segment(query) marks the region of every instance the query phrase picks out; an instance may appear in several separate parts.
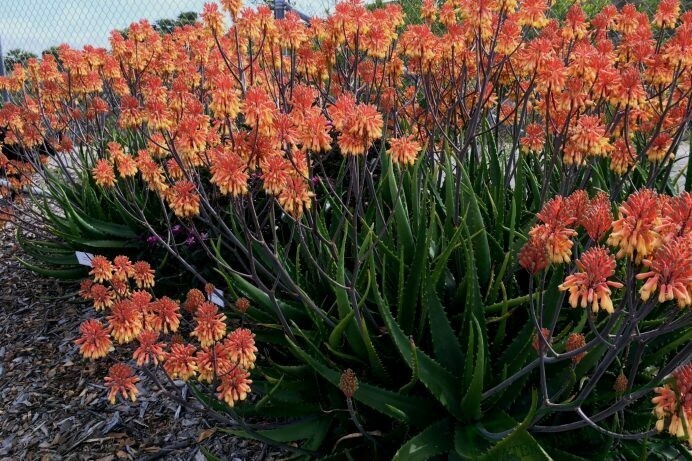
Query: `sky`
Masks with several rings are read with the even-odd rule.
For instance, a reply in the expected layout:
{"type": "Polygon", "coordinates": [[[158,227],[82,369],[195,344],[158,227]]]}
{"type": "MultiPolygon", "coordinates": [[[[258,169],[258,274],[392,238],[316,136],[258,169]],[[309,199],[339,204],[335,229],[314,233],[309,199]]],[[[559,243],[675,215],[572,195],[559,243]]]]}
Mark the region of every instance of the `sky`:
{"type": "MultiPolygon", "coordinates": [[[[86,44],[107,47],[110,30],[121,29],[142,18],[146,18],[153,23],[156,19],[175,18],[180,12],[187,11],[201,12],[204,3],[211,0],[0,0],[0,41],[3,53],[15,48],[20,48],[38,54],[50,47],[65,43],[80,48],[86,44]]],[[[298,0],[294,2],[307,14],[316,14],[325,0],[298,0]]]]}

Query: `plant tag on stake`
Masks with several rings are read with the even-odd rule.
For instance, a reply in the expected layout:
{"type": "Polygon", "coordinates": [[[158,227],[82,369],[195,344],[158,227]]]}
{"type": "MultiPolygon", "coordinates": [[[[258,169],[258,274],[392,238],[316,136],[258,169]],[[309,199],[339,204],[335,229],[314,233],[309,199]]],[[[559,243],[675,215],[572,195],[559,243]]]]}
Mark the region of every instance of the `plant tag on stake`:
{"type": "Polygon", "coordinates": [[[213,293],[211,294],[210,299],[211,302],[216,305],[223,308],[225,305],[225,303],[223,299],[223,293],[224,292],[219,289],[215,289],[213,293]]]}
{"type": "Polygon", "coordinates": [[[79,264],[90,267],[92,267],[92,262],[91,262],[94,256],[93,254],[79,251],[75,251],[75,255],[79,264]]]}

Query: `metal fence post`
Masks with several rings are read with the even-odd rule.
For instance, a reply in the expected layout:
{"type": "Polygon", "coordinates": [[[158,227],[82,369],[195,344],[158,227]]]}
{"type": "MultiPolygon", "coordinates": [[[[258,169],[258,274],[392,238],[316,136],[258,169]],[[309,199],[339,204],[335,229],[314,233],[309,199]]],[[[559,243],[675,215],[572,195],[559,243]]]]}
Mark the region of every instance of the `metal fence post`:
{"type": "MultiPolygon", "coordinates": [[[[0,76],[4,77],[5,76],[4,55],[2,51],[2,40],[0,36],[0,76]]],[[[2,89],[2,101],[5,102],[9,102],[9,98],[6,90],[2,89]]]]}
{"type": "Polygon", "coordinates": [[[275,19],[284,19],[285,15],[285,12],[287,4],[286,0],[274,0],[274,15],[275,19]]]}

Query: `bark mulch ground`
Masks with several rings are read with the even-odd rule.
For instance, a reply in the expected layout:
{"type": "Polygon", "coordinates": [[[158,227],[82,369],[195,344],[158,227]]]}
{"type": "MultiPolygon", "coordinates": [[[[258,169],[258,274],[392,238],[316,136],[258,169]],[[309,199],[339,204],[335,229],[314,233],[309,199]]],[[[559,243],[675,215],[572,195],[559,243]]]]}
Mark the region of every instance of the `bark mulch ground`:
{"type": "Polygon", "coordinates": [[[205,459],[199,448],[203,446],[222,459],[234,460],[277,460],[277,451],[271,447],[238,439],[217,430],[198,412],[179,406],[143,379],[141,383],[142,392],[136,404],[109,405],[102,382],[110,364],[106,361],[89,362],[82,358],[74,342],[78,334],[78,326],[87,316],[87,310],[76,297],[76,288],[43,278],[25,269],[15,258],[21,254],[13,239],[12,230],[9,225],[0,235],[0,460],[146,460],[155,459],[200,461],[205,459]]]}

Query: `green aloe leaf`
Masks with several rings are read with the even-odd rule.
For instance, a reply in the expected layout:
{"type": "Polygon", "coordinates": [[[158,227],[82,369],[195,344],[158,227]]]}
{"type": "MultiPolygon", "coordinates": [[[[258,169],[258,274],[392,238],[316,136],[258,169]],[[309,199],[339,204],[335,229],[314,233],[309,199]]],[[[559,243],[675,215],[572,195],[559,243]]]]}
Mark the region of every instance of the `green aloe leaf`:
{"type": "Polygon", "coordinates": [[[446,313],[437,296],[433,291],[433,286],[429,285],[427,291],[425,298],[427,305],[431,335],[436,358],[440,363],[457,376],[461,376],[463,370],[464,358],[464,354],[455,332],[451,325],[446,313]]]}
{"type": "MultiPolygon", "coordinates": [[[[371,385],[360,381],[353,398],[383,414],[411,425],[420,425],[435,419],[436,409],[435,405],[430,405],[430,401],[420,398],[407,396],[371,385]]],[[[299,358],[310,365],[314,370],[334,386],[338,388],[341,373],[330,368],[309,354],[288,338],[285,338],[290,347],[299,358]]]]}
{"type": "Polygon", "coordinates": [[[309,439],[317,433],[321,433],[325,427],[329,427],[330,417],[310,417],[286,424],[281,425],[278,427],[270,429],[253,431],[252,432],[242,429],[223,429],[223,432],[246,438],[259,439],[258,435],[276,442],[290,442],[309,439]]]}
{"type": "Polygon", "coordinates": [[[502,411],[489,414],[483,421],[486,431],[494,431],[505,434],[503,439],[488,448],[491,439],[487,437],[487,432],[481,431],[482,427],[480,423],[470,426],[457,425],[455,432],[455,451],[462,458],[482,461],[511,460],[517,459],[526,460],[546,461],[551,459],[545,452],[541,446],[527,431],[536,414],[538,403],[537,393],[533,390],[530,408],[523,420],[518,423],[502,411]]]}
{"type": "Polygon", "coordinates": [[[471,240],[477,268],[478,277],[482,286],[487,286],[491,277],[491,263],[490,250],[486,228],[482,216],[476,195],[474,191],[468,175],[463,166],[460,165],[462,178],[461,188],[462,196],[462,203],[466,204],[467,208],[461,216],[465,216],[465,220],[472,238],[471,240]]]}
{"type": "Polygon", "coordinates": [[[453,439],[452,426],[448,420],[442,420],[430,426],[401,446],[392,459],[394,461],[424,461],[449,451],[453,448],[453,439]]]}
{"type": "Polygon", "coordinates": [[[418,227],[418,231],[416,235],[416,245],[412,262],[408,272],[405,277],[401,277],[400,281],[401,285],[400,290],[401,295],[398,301],[398,307],[397,320],[406,334],[412,335],[416,316],[416,310],[419,300],[420,288],[424,274],[427,269],[426,260],[429,251],[431,228],[434,224],[427,228],[422,223],[418,227]]]}
{"type": "MultiPolygon", "coordinates": [[[[418,377],[436,399],[455,416],[461,416],[460,409],[460,399],[457,391],[460,383],[452,374],[418,348],[413,343],[405,334],[392,315],[389,308],[380,295],[377,284],[373,282],[378,307],[387,327],[392,340],[409,367],[414,370],[414,363],[417,362],[418,377]]],[[[374,273],[374,264],[370,264],[373,280],[377,277],[374,273]]]]}
{"type": "Polygon", "coordinates": [[[59,269],[42,267],[30,263],[22,259],[18,258],[16,259],[24,266],[31,271],[46,277],[54,278],[62,280],[78,280],[84,278],[87,274],[87,268],[83,266],[80,266],[72,268],[65,268],[59,269]]]}
{"type": "MultiPolygon", "coordinates": [[[[470,379],[470,383],[461,403],[462,412],[465,417],[474,420],[481,418],[481,397],[485,372],[485,361],[486,345],[484,341],[484,336],[479,323],[475,316],[471,316],[475,331],[476,342],[475,365],[473,369],[473,373],[470,379]]],[[[468,350],[467,355],[473,355],[472,350],[468,350]]]]}
{"type": "Polygon", "coordinates": [[[414,248],[414,241],[407,210],[405,205],[403,192],[397,186],[391,159],[388,155],[382,154],[381,159],[383,167],[383,174],[387,182],[392,201],[395,214],[395,221],[397,232],[397,236],[401,244],[404,249],[405,255],[409,256],[413,254],[414,248]]]}

